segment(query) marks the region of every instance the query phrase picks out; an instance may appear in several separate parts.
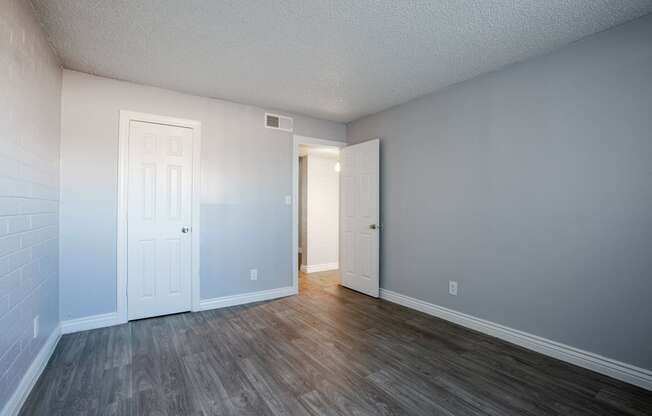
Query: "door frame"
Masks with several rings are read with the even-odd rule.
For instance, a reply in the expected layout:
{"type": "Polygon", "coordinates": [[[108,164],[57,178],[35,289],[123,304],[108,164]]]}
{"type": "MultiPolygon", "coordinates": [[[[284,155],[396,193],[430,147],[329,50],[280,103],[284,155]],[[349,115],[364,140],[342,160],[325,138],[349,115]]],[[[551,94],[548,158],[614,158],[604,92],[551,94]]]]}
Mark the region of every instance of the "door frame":
{"type": "Polygon", "coordinates": [[[128,235],[127,213],[128,215],[129,141],[130,121],[136,121],[189,128],[193,130],[193,156],[191,202],[192,206],[191,235],[191,311],[199,311],[200,297],[200,188],[201,138],[201,122],[199,121],[157,115],[124,110],[121,109],[119,119],[118,177],[117,224],[117,264],[116,299],[118,323],[126,323],[128,319],[128,272],[127,265],[128,253],[127,249],[128,235]]]}
{"type": "Polygon", "coordinates": [[[343,141],[321,139],[313,137],[298,135],[293,135],[293,148],[292,171],[292,217],[291,260],[293,276],[293,290],[296,295],[298,292],[298,278],[299,274],[298,267],[298,254],[299,228],[299,145],[305,144],[310,145],[319,145],[343,148],[349,144],[343,141]]]}

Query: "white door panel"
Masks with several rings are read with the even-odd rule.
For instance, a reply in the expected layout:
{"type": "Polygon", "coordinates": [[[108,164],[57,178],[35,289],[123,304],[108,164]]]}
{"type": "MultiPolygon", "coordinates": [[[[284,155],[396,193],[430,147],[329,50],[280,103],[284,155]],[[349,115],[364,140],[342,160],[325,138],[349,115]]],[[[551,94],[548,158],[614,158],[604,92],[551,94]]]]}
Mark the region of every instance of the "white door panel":
{"type": "Polygon", "coordinates": [[[340,155],[341,173],[340,220],[340,257],[341,265],[340,269],[342,285],[375,297],[379,296],[379,140],[377,139],[343,148],[340,155]]]}
{"type": "Polygon", "coordinates": [[[191,310],[191,234],[182,232],[183,227],[191,225],[193,129],[152,123],[131,121],[129,129],[129,151],[127,208],[128,246],[128,319],[136,319],[191,310]]]}

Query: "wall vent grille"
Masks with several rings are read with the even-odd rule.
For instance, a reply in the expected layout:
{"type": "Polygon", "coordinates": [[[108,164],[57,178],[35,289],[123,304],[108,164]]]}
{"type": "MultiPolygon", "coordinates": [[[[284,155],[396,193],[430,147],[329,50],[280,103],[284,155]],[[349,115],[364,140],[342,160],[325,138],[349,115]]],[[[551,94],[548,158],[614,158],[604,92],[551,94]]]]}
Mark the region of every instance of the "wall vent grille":
{"type": "Polygon", "coordinates": [[[289,117],[279,115],[270,113],[265,113],[265,127],[267,128],[286,131],[291,133],[293,130],[293,119],[289,117]]]}

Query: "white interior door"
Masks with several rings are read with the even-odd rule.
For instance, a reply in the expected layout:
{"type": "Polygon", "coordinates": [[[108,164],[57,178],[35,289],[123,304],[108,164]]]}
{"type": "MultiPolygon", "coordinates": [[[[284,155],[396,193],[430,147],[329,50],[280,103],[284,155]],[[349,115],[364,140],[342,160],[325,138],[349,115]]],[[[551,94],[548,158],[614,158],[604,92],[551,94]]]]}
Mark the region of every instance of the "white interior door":
{"type": "Polygon", "coordinates": [[[379,139],[369,141],[342,148],[340,155],[341,170],[340,175],[340,270],[342,285],[371,296],[378,297],[379,293],[379,181],[379,139]]]}
{"type": "Polygon", "coordinates": [[[127,262],[128,296],[128,319],[136,319],[191,310],[191,239],[193,138],[193,130],[188,128],[136,121],[131,121],[129,127],[129,157],[128,172],[127,221],[128,257],[127,262]]]}

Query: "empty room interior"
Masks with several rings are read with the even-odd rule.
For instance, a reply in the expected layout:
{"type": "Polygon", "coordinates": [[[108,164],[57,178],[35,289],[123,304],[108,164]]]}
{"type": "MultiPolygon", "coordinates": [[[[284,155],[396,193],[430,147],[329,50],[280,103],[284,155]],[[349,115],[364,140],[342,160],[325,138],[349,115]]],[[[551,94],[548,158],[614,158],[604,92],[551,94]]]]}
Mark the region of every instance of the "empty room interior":
{"type": "Polygon", "coordinates": [[[355,0],[190,0],[0,0],[0,416],[152,415],[163,416],[257,415],[652,416],[652,0],[355,0]]]}

